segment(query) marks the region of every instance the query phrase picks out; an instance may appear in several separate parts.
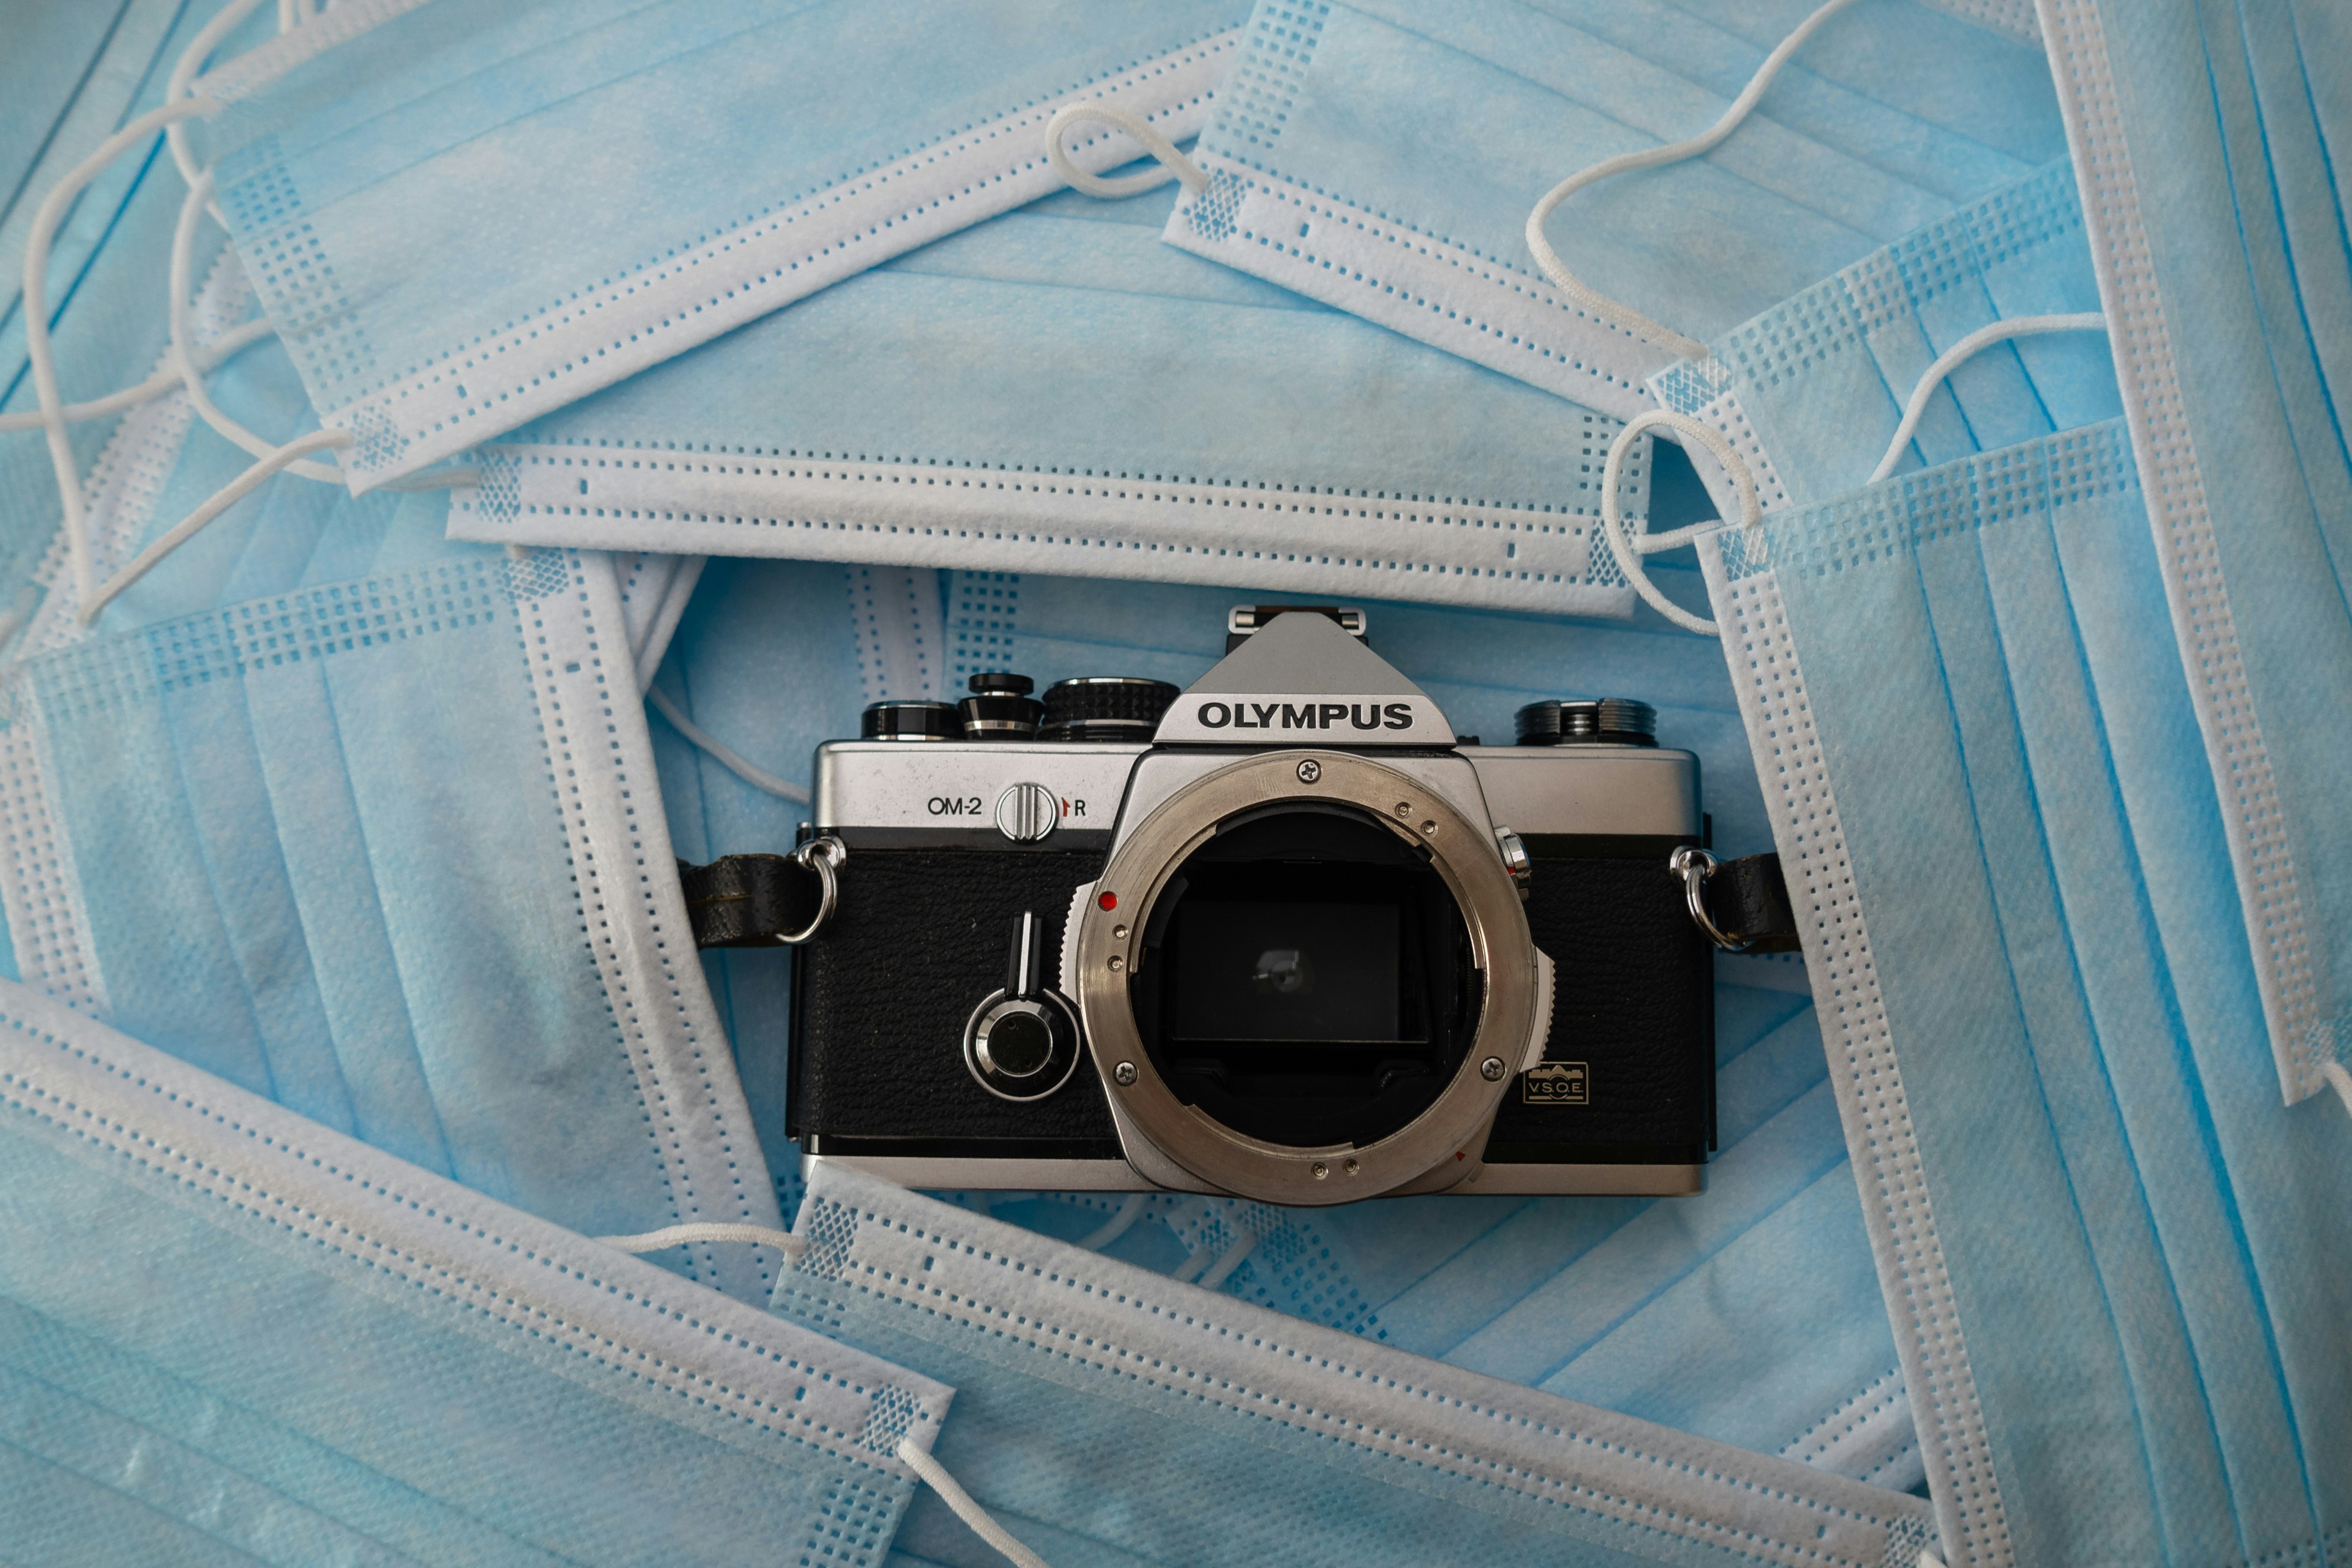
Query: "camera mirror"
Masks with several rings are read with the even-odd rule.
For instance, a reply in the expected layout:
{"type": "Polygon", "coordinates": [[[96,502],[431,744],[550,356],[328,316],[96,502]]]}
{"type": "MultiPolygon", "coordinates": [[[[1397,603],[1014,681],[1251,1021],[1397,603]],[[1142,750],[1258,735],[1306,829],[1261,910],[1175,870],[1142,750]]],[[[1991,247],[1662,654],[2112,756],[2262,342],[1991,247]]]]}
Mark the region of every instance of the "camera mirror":
{"type": "Polygon", "coordinates": [[[1426,852],[1369,815],[1351,808],[1285,805],[1234,817],[1183,862],[1155,905],[1129,994],[1143,1047],[1176,1097],[1238,1133],[1300,1148],[1370,1143],[1405,1126],[1437,1100],[1460,1067],[1475,1030],[1482,994],[1465,921],[1426,852]]]}

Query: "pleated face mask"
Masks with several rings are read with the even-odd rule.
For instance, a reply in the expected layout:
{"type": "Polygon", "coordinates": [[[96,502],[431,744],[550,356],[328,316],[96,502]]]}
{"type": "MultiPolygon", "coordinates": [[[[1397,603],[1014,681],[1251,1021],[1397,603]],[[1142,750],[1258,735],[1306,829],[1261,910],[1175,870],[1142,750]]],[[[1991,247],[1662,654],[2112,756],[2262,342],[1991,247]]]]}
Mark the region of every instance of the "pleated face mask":
{"type": "MultiPolygon", "coordinates": [[[[1052,189],[1039,133],[1057,101],[1076,94],[1107,95],[1177,135],[1196,129],[1244,10],[1231,0],[996,5],[721,3],[440,4],[379,0],[337,7],[289,37],[223,66],[194,86],[198,99],[231,103],[192,134],[193,160],[213,173],[222,213],[327,426],[352,434],[341,458],[354,491],[415,470],[896,255],[1052,189]]],[[[1135,156],[1133,145],[1106,134],[1080,155],[1103,167],[1135,156]]]]}
{"type": "MultiPolygon", "coordinates": [[[[1312,1212],[1184,1195],[965,1194],[956,1201],[1002,1219],[1351,1335],[1715,1439],[1899,1488],[1919,1479],[1917,1450],[1800,963],[1792,955],[1717,959],[1717,1153],[1703,1195],[1673,1199],[1456,1197],[1385,1200],[1312,1212]]],[[[712,562],[656,682],[683,717],[749,773],[691,744],[667,716],[651,721],[674,841],[690,861],[786,846],[808,808],[754,782],[804,792],[815,744],[856,731],[860,701],[958,694],[973,670],[1012,668],[1040,679],[1104,672],[1191,682],[1218,659],[1234,591],[989,574],[935,574],[810,563],[712,562]],[[808,690],[813,700],[777,710],[777,689],[808,690]]],[[[1517,706],[1560,693],[1635,692],[1659,706],[1662,734],[1698,752],[1717,849],[1728,856],[1768,847],[1769,834],[1718,650],[1649,617],[1613,626],[1375,604],[1369,610],[1371,640],[1466,726],[1507,740],[1517,706]]],[[[786,1213],[803,1192],[785,1102],[790,963],[776,951],[712,950],[703,954],[786,1213]]]]}
{"type": "Polygon", "coordinates": [[[794,1327],[319,1126],[8,982],[0,982],[0,1533],[11,1563],[273,1564],[743,1563],[777,1560],[878,1565],[916,1483],[909,1458],[933,1446],[953,1391],[929,1378],[794,1327]]]}
{"type": "MultiPolygon", "coordinates": [[[[826,1165],[818,1168],[798,1223],[799,1262],[781,1275],[772,1308],[785,1319],[956,1382],[958,1408],[935,1452],[1036,1562],[1305,1563],[1803,1563],[1909,1568],[1927,1541],[1923,1501],[1461,1371],[1212,1294],[826,1165]]],[[[963,1528],[926,1500],[909,1510],[898,1549],[932,1559],[954,1550],[963,1528]]]]}
{"type": "MultiPolygon", "coordinates": [[[[1649,407],[1648,378],[1730,329],[1885,245],[2060,156],[2063,136],[2028,6],[1875,1],[1823,17],[1803,4],[1668,5],[1457,0],[1435,7],[1265,1],[1252,16],[1244,48],[1194,155],[1204,178],[1180,201],[1165,231],[1170,241],[1622,419],[1649,407]],[[1750,77],[1771,87],[1747,124],[1703,161],[1612,180],[1531,221],[1530,207],[1572,170],[1653,156],[1716,121],[1718,141],[1756,104],[1750,77]],[[1556,264],[1591,286],[1570,291],[1529,260],[1530,241],[1549,235],[1556,264]]],[[[1714,146],[1703,136],[1675,157],[1714,146]]]]}
{"type": "MultiPolygon", "coordinates": [[[[1154,235],[1171,199],[1163,193],[1105,204],[1067,193],[906,257],[523,428],[481,451],[482,483],[452,498],[452,534],[479,540],[1210,583],[1276,593],[1415,599],[1593,615],[1625,615],[1633,596],[1596,539],[1598,475],[1619,423],[1160,244],[1154,235]]],[[[1625,506],[1641,512],[1644,447],[1631,461],[1625,506]]]]}
{"type": "MultiPolygon", "coordinates": [[[[778,1214],[701,974],[664,942],[685,920],[674,880],[643,881],[629,868],[668,858],[633,672],[655,618],[644,592],[633,616],[608,557],[545,552],[523,560],[441,539],[435,497],[345,497],[337,487],[289,477],[261,489],[119,595],[85,628],[69,593],[44,602],[0,684],[0,744],[16,784],[0,806],[19,852],[0,868],[0,903],[23,980],[172,1054],[414,1163],[584,1232],[633,1233],[698,1221],[772,1224],[778,1214]]],[[[151,545],[157,527],[243,462],[173,394],[126,417],[96,467],[90,552],[110,574],[151,545]]],[[[215,375],[215,395],[237,415],[283,419],[300,391],[283,355],[258,348],[215,375]]],[[[773,1255],[687,1247],[663,1259],[747,1295],[763,1290],[773,1255]]],[[[237,319],[232,267],[216,272],[199,319],[237,319]]]]}
{"type": "Polygon", "coordinates": [[[1705,535],[1700,552],[1738,697],[1818,994],[1830,1067],[1914,1408],[1948,1562],[2316,1562],[2352,1536],[2352,1371],[2342,1336],[2352,1310],[2352,1131],[2333,1107],[2282,1108],[2258,1068],[2267,1056],[2260,995],[2219,837],[2221,811],[2202,759],[2125,426],[2118,421],[2013,447],[1705,535]]]}
{"type": "Polygon", "coordinates": [[[2340,9],[2273,5],[2212,15],[2186,4],[2109,5],[2069,1],[2045,8],[2104,304],[2115,325],[2116,365],[2191,700],[2214,778],[2282,1089],[2291,1102],[2333,1080],[2352,1100],[2352,817],[2343,807],[2352,761],[2352,471],[2343,413],[2352,394],[2352,254],[2345,228],[2344,150],[2352,135],[2352,93],[2342,65],[2352,42],[2340,9]]]}
{"type": "MultiPolygon", "coordinates": [[[[1828,500],[1887,473],[1936,465],[2113,417],[2121,412],[2071,166],[2061,162],[1995,192],[1864,258],[1710,342],[1705,359],[1678,361],[1649,383],[1661,406],[1694,417],[1723,437],[1748,467],[1764,509],[1828,500]]],[[[1738,499],[1720,468],[1698,465],[1722,517],[1738,515],[1738,499]]]]}
{"type": "MultiPolygon", "coordinates": [[[[36,378],[28,355],[26,310],[20,289],[37,212],[68,173],[127,121],[162,102],[171,66],[208,20],[167,0],[133,0],[126,5],[81,8],[112,20],[105,39],[10,203],[0,194],[0,641],[22,627],[42,595],[32,585],[55,539],[60,507],[55,468],[39,432],[36,378]]],[[[68,203],[46,249],[47,279],[42,300],[63,404],[89,405],[138,383],[153,370],[168,339],[160,286],[168,274],[174,212],[185,192],[167,161],[122,158],[105,169],[68,203]]],[[[64,438],[79,467],[87,472],[115,431],[102,411],[71,419],[64,438]]],[[[218,236],[203,234],[193,250],[198,277],[213,264],[218,236]]],[[[258,43],[269,30],[257,24],[245,37],[258,43]]]]}

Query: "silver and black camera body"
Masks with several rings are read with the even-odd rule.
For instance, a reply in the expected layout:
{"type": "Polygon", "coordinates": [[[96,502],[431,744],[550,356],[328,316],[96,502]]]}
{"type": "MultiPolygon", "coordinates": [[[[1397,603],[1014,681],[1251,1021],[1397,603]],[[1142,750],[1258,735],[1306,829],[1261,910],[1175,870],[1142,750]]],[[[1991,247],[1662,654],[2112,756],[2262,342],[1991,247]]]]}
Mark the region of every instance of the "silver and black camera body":
{"type": "Polygon", "coordinates": [[[1693,922],[1672,858],[1704,838],[1696,757],[1655,745],[1650,709],[1630,700],[1538,703],[1520,712],[1520,745],[1489,747],[1455,735],[1434,702],[1364,645],[1358,612],[1278,607],[1234,611],[1227,658],[1188,690],[1143,680],[1064,681],[1034,700],[1022,677],[979,676],[962,704],[877,704],[861,738],[819,748],[810,841],[824,849],[836,899],[820,932],[795,948],[789,1121],[804,1152],[923,1187],[1191,1190],[1309,1205],[1412,1192],[1678,1194],[1697,1191],[1714,1132],[1711,944],[1693,922]]]}

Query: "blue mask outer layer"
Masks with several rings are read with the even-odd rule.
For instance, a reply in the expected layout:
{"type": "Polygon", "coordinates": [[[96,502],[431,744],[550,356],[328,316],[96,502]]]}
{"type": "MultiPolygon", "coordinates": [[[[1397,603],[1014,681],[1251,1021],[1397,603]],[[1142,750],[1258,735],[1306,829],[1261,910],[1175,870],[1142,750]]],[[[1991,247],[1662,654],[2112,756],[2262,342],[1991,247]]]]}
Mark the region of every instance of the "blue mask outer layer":
{"type": "MultiPolygon", "coordinates": [[[[1619,423],[1157,241],[1171,196],[1165,191],[1107,204],[1067,192],[929,246],[526,426],[481,454],[483,484],[451,499],[454,535],[500,542],[760,554],[1228,584],[1280,593],[1415,598],[1584,614],[1629,614],[1633,595],[1597,541],[1599,473],[1619,423]]],[[[1644,447],[1620,494],[1628,511],[1643,510],[1644,447]]]]}
{"type": "MultiPolygon", "coordinates": [[[[935,1452],[987,1509],[1056,1568],[1117,1563],[1594,1563],[1912,1564],[1927,1537],[1922,1501],[1445,1366],[1213,1294],[820,1163],[796,1227],[804,1249],[778,1282],[773,1310],[793,1322],[956,1382],[957,1414],[935,1452]]],[[[955,1552],[961,1526],[925,1500],[910,1510],[900,1545],[925,1557],[955,1552]]]]}
{"type": "Polygon", "coordinates": [[[933,1444],[952,1392],[936,1382],[796,1328],[351,1141],[13,984],[0,981],[0,1536],[19,1568],[103,1562],[142,1568],[235,1564],[750,1563],[799,1555],[845,1564],[878,1564],[914,1486],[898,1443],[933,1444]]]}
{"type": "Polygon", "coordinates": [[[2344,412],[2352,405],[2352,250],[2345,227],[2344,150],[2352,143],[2352,21],[2334,6],[2268,6],[2214,14],[2175,0],[2122,5],[2070,1],[2044,7],[2119,378],[2190,698],[2212,769],[2281,1085],[2290,1102],[2320,1089],[2326,1063],[2352,1061],[2352,816],[2343,809],[2352,745],[2352,462],[2344,412]]]}
{"type": "MultiPolygon", "coordinates": [[[[1604,158],[1693,136],[1718,119],[1768,54],[1815,7],[1806,0],[1622,4],[1610,0],[1449,0],[1438,5],[1262,0],[1195,155],[1211,182],[1175,206],[1168,240],[1622,419],[1653,405],[1643,384],[1674,356],[1577,309],[1532,264],[1523,228],[1536,200],[1564,177],[1604,158]]],[[[1877,0],[1831,19],[1788,65],[1749,120],[1707,157],[1611,180],[1574,195],[1549,229],[1566,265],[1593,288],[1705,342],[1927,223],[2061,156],[2063,135],[2028,5],[1953,5],[1954,15],[1912,0],[1877,0]]]]}
{"type": "Polygon", "coordinates": [[[1761,780],[1818,991],[1825,1041],[1949,1562],[2318,1562],[2352,1546],[2352,1139],[2334,1106],[2282,1109],[2252,1066],[2264,1058],[2261,1007],[2224,860],[2213,854],[2219,807],[2200,758],[2125,427],[2116,421],[1946,466],[1702,538],[1702,560],[1753,747],[1776,762],[1761,780]]]}
{"type": "MultiPolygon", "coordinates": [[[[450,455],[908,249],[1051,191],[1058,183],[1043,150],[1043,127],[1061,101],[1104,98],[1189,138],[1234,53],[1238,0],[898,1],[750,0],[491,0],[457,5],[359,0],[210,73],[197,90],[236,101],[197,134],[219,177],[221,207],[324,421],[359,437],[342,455],[355,491],[450,455]]],[[[1076,148],[1080,161],[1105,167],[1138,155],[1126,137],[1104,134],[1076,148]]]]}
{"type": "MultiPolygon", "coordinates": [[[[46,290],[61,395],[69,403],[97,398],[142,380],[156,369],[168,337],[164,303],[173,228],[185,190],[158,140],[110,165],[71,204],[51,248],[46,290]]],[[[214,7],[162,0],[132,0],[119,15],[12,204],[0,217],[0,412],[22,414],[37,408],[26,351],[20,276],[35,211],[54,186],[121,124],[160,104],[172,65],[210,18],[214,7]]],[[[37,586],[61,514],[51,460],[39,432],[0,433],[0,644],[21,629],[40,598],[37,586]]],[[[79,471],[89,474],[128,415],[71,425],[68,434],[79,471]]],[[[205,224],[199,231],[195,260],[202,278],[221,250],[218,229],[205,224]]],[[[5,26],[47,16],[82,12],[83,7],[11,7],[5,26]]],[[[236,42],[257,44],[269,36],[267,19],[256,16],[236,33],[236,42]]]]}
{"type": "MultiPolygon", "coordinates": [[[[656,773],[636,695],[633,622],[607,556],[543,551],[522,560],[439,538],[437,497],[346,496],[339,487],[289,477],[257,491],[110,605],[92,632],[78,626],[65,594],[44,605],[0,684],[0,745],[17,781],[0,806],[20,854],[0,859],[0,899],[22,979],[173,1054],[404,1159],[587,1234],[637,1233],[694,1219],[778,1224],[746,1105],[698,966],[681,962],[666,933],[686,929],[675,879],[634,870],[672,859],[660,814],[644,815],[656,773]]],[[[172,396],[127,416],[100,457],[90,528],[101,569],[111,570],[247,461],[172,396]]],[[[304,398],[284,353],[261,344],[212,377],[224,409],[260,428],[289,426],[304,398]]],[[[758,1299],[772,1276],[772,1252],[707,1246],[661,1255],[697,1278],[758,1299]]],[[[215,325],[243,314],[233,265],[208,280],[197,318],[215,325]]]]}
{"type": "MultiPolygon", "coordinates": [[[[1234,1201],[1160,1194],[1108,1251],[1139,1267],[1200,1274],[1241,1244],[1255,1244],[1216,1283],[1229,1294],[1370,1340],[1746,1447],[1790,1456],[1900,1488],[1917,1481],[1918,1457],[1801,965],[1792,959],[1725,958],[1717,961],[1718,1152],[1703,1197],[1677,1199],[1452,1197],[1383,1201],[1309,1214],[1234,1201]]],[[[805,784],[811,752],[823,740],[855,734],[861,700],[955,694],[971,671],[1010,668],[1037,678],[1131,672],[1186,684],[1216,662],[1234,591],[978,573],[938,574],[780,562],[712,561],[657,679],[691,718],[769,772],[805,784]],[[812,694],[779,710],[777,690],[812,694]]],[[[1768,848],[1770,834],[1719,650],[1651,616],[1612,625],[1375,604],[1370,641],[1434,696],[1458,728],[1507,741],[1516,707],[1547,694],[1635,692],[1658,705],[1665,741],[1699,752],[1717,850],[1733,855],[1768,848]]],[[[742,951],[703,955],[787,1213],[802,1192],[784,1110],[789,962],[782,953],[742,951]]],[[[652,722],[666,804],[680,854],[698,860],[786,844],[808,808],[761,792],[687,744],[657,716],[652,722]]],[[[1123,1204],[1118,1195],[998,1194],[958,1199],[1066,1241],[1096,1230],[1123,1204]]]]}
{"type": "MultiPolygon", "coordinates": [[[[1831,500],[1866,482],[1896,431],[1916,384],[1939,355],[1971,332],[2000,320],[2036,315],[2096,312],[2100,306],[2071,166],[2060,161],[1868,256],[1724,335],[1704,361],[1678,362],[1650,383],[1661,405],[1696,417],[1724,434],[1751,469],[1765,510],[1831,500]]],[[[2097,332],[2073,332],[1999,342],[1960,363],[1936,390],[1898,469],[1936,465],[2116,416],[2120,412],[2109,348],[2097,332]]],[[[1722,518],[1739,515],[1728,478],[1709,461],[1699,468],[1722,518]]]]}

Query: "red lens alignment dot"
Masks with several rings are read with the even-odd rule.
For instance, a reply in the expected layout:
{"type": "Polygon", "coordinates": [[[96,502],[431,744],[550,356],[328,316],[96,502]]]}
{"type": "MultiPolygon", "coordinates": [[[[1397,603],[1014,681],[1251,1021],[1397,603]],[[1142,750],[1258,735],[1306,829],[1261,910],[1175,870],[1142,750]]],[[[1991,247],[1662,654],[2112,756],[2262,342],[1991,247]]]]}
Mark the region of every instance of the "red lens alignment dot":
{"type": "Polygon", "coordinates": [[[1118,904],[1117,895],[1110,891],[1103,891],[1097,895],[1097,907],[1106,911],[1115,910],[1118,904]]]}

